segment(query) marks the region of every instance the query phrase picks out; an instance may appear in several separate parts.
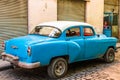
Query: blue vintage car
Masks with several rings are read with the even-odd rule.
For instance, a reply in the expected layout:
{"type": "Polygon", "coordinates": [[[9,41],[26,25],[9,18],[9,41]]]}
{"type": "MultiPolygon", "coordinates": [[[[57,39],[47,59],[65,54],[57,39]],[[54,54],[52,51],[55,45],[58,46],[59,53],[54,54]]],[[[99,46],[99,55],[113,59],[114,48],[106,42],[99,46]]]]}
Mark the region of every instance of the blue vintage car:
{"type": "Polygon", "coordinates": [[[105,61],[109,63],[114,61],[115,55],[116,45],[117,39],[112,37],[107,37],[104,35],[96,34],[92,25],[86,23],[69,21],[54,21],[52,22],[48,22],[42,23],[35,27],[31,33],[29,35],[21,37],[15,38],[9,40],[3,41],[5,42],[1,45],[4,47],[4,51],[2,54],[2,59],[8,61],[13,64],[22,68],[32,69],[35,68],[43,66],[48,66],[48,73],[50,77],[55,78],[63,77],[66,73],[68,69],[68,64],[80,61],[98,58],[103,58],[104,60],[105,61]]]}

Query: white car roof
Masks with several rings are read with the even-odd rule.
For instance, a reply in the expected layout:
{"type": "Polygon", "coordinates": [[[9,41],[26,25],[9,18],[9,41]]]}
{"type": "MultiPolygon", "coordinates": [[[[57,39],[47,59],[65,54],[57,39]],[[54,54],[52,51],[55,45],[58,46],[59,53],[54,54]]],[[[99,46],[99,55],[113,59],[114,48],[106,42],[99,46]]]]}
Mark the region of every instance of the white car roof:
{"type": "Polygon", "coordinates": [[[66,30],[65,29],[70,27],[71,26],[79,26],[77,25],[81,26],[79,25],[83,26],[81,25],[86,26],[93,26],[87,23],[82,22],[70,21],[53,21],[51,22],[45,22],[38,25],[39,26],[44,26],[42,25],[49,26],[53,26],[60,29],[62,31],[66,30]]]}

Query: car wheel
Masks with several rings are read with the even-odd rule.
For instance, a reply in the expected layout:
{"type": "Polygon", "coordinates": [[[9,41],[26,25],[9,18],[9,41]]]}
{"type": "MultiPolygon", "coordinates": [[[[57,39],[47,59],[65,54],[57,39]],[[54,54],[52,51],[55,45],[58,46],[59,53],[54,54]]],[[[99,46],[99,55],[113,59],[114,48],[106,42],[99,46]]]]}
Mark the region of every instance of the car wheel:
{"type": "Polygon", "coordinates": [[[109,48],[105,54],[104,57],[104,61],[108,63],[113,62],[115,58],[114,48],[113,50],[113,48],[109,48]]]}
{"type": "Polygon", "coordinates": [[[67,61],[63,58],[55,58],[57,59],[53,59],[51,63],[48,67],[48,75],[52,78],[59,78],[65,76],[65,74],[66,74],[68,69],[68,65],[67,61]]]}

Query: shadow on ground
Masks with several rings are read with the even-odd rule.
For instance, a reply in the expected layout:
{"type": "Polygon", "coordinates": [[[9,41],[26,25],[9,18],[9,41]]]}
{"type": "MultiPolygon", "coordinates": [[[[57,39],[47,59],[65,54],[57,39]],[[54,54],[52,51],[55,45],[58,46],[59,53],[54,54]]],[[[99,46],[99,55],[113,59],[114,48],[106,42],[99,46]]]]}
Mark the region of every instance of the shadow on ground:
{"type": "MultiPolygon", "coordinates": [[[[76,75],[81,74],[81,71],[84,72],[86,71],[85,75],[88,76],[86,75],[90,75],[86,72],[90,72],[94,73],[95,72],[94,70],[96,69],[101,70],[102,68],[109,67],[110,65],[110,64],[114,65],[116,63],[114,63],[106,64],[104,61],[97,59],[93,60],[85,61],[74,63],[69,65],[69,69],[67,75],[63,78],[61,79],[63,80],[67,78],[71,78],[73,76],[75,77],[76,75]],[[97,68],[101,68],[100,69],[98,69],[97,68]],[[95,69],[92,69],[94,68],[95,68],[95,69]]],[[[19,68],[13,69],[10,68],[12,67],[6,68],[8,67],[4,68],[9,70],[9,74],[6,72],[2,72],[5,74],[7,74],[12,77],[14,78],[11,80],[17,80],[15,79],[20,80],[52,80],[54,79],[50,79],[48,76],[47,71],[47,67],[37,68],[39,69],[28,70],[19,68]]],[[[117,62],[116,60],[115,62],[117,62]]],[[[55,78],[54,80],[56,80],[55,78]]],[[[60,78],[59,80],[61,80],[60,78]]]]}

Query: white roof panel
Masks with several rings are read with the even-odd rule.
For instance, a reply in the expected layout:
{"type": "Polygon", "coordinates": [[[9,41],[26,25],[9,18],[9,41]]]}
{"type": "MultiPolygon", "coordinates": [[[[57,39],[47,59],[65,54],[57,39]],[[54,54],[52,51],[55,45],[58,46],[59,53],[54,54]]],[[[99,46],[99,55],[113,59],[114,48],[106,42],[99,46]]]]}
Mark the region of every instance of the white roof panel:
{"type": "Polygon", "coordinates": [[[70,21],[53,21],[51,22],[46,22],[39,24],[39,26],[43,26],[44,25],[49,26],[53,26],[60,29],[62,31],[66,30],[65,29],[70,27],[71,26],[76,26],[80,25],[89,26],[93,26],[87,23],[82,22],[70,21]]]}

